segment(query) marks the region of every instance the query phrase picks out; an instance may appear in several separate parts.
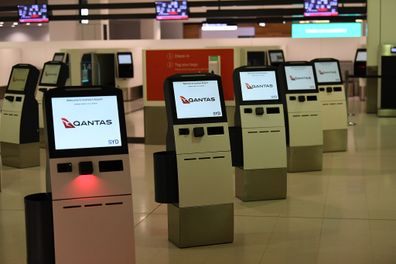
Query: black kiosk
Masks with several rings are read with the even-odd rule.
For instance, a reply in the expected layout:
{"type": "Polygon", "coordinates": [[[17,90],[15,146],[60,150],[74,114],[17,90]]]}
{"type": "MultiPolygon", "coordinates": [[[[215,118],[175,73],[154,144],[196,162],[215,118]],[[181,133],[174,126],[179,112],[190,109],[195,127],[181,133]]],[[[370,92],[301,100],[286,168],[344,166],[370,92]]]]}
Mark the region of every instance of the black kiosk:
{"type": "Polygon", "coordinates": [[[53,89],[44,94],[45,114],[45,122],[47,133],[48,150],[47,155],[47,186],[48,192],[52,192],[52,199],[55,253],[55,264],[85,264],[89,263],[102,264],[114,263],[127,264],[135,264],[134,243],[134,233],[130,168],[122,94],[121,90],[113,88],[104,89],[100,87],[82,87],[53,89]]]}
{"type": "Polygon", "coordinates": [[[1,137],[1,147],[2,161],[3,165],[20,168],[36,166],[40,166],[39,144],[38,111],[38,106],[34,96],[37,83],[39,76],[39,70],[33,66],[28,64],[18,64],[13,66],[4,98],[0,131],[1,137]]]}
{"type": "Polygon", "coordinates": [[[233,158],[235,169],[235,182],[236,196],[244,201],[276,199],[286,198],[287,188],[287,161],[285,125],[283,106],[283,97],[280,92],[279,80],[276,68],[272,67],[239,67],[234,72],[234,91],[236,104],[235,115],[235,125],[232,146],[235,142],[240,142],[241,147],[233,147],[233,157],[237,156],[238,158],[233,158]],[[235,151],[242,154],[235,154],[235,151]]]}
{"type": "Polygon", "coordinates": [[[232,173],[232,167],[228,127],[221,81],[219,76],[212,74],[189,74],[187,75],[175,75],[166,79],[164,85],[164,91],[168,122],[167,145],[167,152],[154,153],[154,163],[156,183],[156,202],[168,203],[168,234],[169,240],[179,247],[188,247],[233,242],[233,195],[234,188],[232,173]],[[158,180],[169,180],[168,185],[158,184],[158,180]],[[168,197],[159,194],[172,191],[168,197]]]}
{"type": "Polygon", "coordinates": [[[287,123],[288,161],[288,172],[292,172],[313,171],[322,169],[323,148],[323,136],[321,112],[321,107],[318,92],[316,75],[312,63],[306,62],[286,62],[280,70],[285,82],[286,92],[287,123]]]}

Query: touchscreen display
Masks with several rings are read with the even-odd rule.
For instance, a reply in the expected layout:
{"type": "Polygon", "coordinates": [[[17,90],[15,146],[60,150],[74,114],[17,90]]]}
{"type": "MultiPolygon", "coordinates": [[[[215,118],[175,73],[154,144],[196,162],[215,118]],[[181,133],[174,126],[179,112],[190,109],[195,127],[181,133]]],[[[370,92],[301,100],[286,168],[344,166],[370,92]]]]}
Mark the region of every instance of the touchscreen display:
{"type": "Polygon", "coordinates": [[[29,69],[23,68],[13,68],[9,83],[8,88],[9,91],[24,91],[28,77],[29,73],[29,69]]]}
{"type": "Polygon", "coordinates": [[[178,119],[201,118],[222,117],[223,115],[221,106],[219,90],[218,83],[216,80],[202,80],[198,81],[179,81],[173,82],[174,97],[175,101],[176,113],[178,119]]]}
{"type": "Polygon", "coordinates": [[[53,85],[57,85],[58,81],[59,74],[61,69],[61,65],[57,64],[45,64],[41,78],[40,84],[53,85]]]}
{"type": "Polygon", "coordinates": [[[335,60],[330,62],[315,62],[314,64],[318,83],[339,83],[341,82],[341,78],[339,70],[338,64],[335,60]]]}
{"type": "Polygon", "coordinates": [[[121,64],[132,64],[132,59],[131,54],[118,54],[118,63],[121,64]]]}
{"type": "Polygon", "coordinates": [[[284,62],[284,60],[283,53],[281,52],[270,52],[269,55],[270,55],[270,59],[272,63],[280,63],[284,62]]]}
{"type": "Polygon", "coordinates": [[[287,82],[287,86],[289,91],[310,90],[315,90],[316,88],[315,80],[314,76],[313,67],[310,65],[295,65],[293,66],[285,66],[285,71],[287,82]]]}
{"type": "Polygon", "coordinates": [[[64,56],[64,54],[62,53],[57,53],[55,54],[54,55],[54,56],[52,60],[54,61],[63,62],[64,56]]]}
{"type": "Polygon", "coordinates": [[[240,72],[240,80],[242,99],[244,101],[252,101],[273,100],[277,100],[279,99],[276,76],[275,71],[251,71],[249,72],[240,72]]]}
{"type": "Polygon", "coordinates": [[[367,52],[365,51],[358,51],[356,57],[356,61],[359,62],[366,62],[367,60],[367,52]]]}
{"type": "Polygon", "coordinates": [[[117,96],[84,96],[80,97],[55,97],[51,99],[52,107],[54,132],[55,150],[66,150],[91,148],[118,147],[122,145],[118,109],[117,96]]]}

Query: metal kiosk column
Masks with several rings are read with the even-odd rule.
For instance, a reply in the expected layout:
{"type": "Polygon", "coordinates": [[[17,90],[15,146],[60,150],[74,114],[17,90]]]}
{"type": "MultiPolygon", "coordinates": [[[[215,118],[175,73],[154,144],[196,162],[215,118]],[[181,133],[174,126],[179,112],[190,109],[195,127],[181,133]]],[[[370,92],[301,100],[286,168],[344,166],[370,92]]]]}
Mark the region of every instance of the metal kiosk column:
{"type": "Polygon", "coordinates": [[[122,94],[121,90],[113,88],[86,87],[52,89],[44,94],[45,114],[45,123],[47,131],[48,152],[47,179],[48,191],[52,191],[52,200],[55,250],[55,264],[85,264],[89,263],[102,264],[116,263],[121,264],[135,264],[134,243],[134,234],[130,171],[127,139],[122,94]]]}
{"type": "MultiPolygon", "coordinates": [[[[236,136],[242,139],[237,139],[236,141],[242,142],[240,163],[235,167],[235,174],[236,196],[244,201],[276,199],[281,199],[286,198],[287,188],[287,157],[284,113],[283,109],[282,98],[278,84],[278,77],[276,68],[270,67],[242,67],[234,70],[234,86],[236,105],[235,116],[236,136]]],[[[235,156],[234,149],[233,150],[233,156],[235,156]]]]}
{"type": "MultiPolygon", "coordinates": [[[[233,242],[233,200],[234,194],[229,134],[221,81],[219,76],[212,74],[189,74],[187,75],[174,75],[165,80],[164,91],[168,122],[167,147],[167,154],[173,157],[175,171],[158,170],[154,173],[166,173],[165,178],[177,177],[177,186],[175,190],[178,194],[178,199],[168,204],[168,234],[169,240],[179,247],[186,247],[225,243],[233,242]]],[[[156,186],[156,194],[159,190],[157,188],[168,188],[164,186],[156,186]]]]}
{"type": "Polygon", "coordinates": [[[316,81],[316,76],[312,64],[308,62],[287,62],[280,69],[285,80],[286,86],[287,127],[288,157],[288,172],[297,172],[322,170],[323,148],[323,137],[321,113],[321,107],[318,95],[318,91],[316,81]]]}
{"type": "Polygon", "coordinates": [[[2,113],[0,132],[1,136],[1,141],[2,161],[3,165],[20,168],[32,167],[40,165],[39,145],[38,116],[38,106],[34,96],[39,75],[39,71],[34,66],[27,64],[16,64],[12,69],[4,99],[2,113]]]}
{"type": "Polygon", "coordinates": [[[347,112],[345,88],[341,77],[340,70],[339,61],[335,59],[318,59],[311,61],[313,62],[317,78],[319,93],[319,97],[321,105],[323,136],[323,152],[346,151],[347,149],[347,140],[348,136],[347,132],[347,112]]]}

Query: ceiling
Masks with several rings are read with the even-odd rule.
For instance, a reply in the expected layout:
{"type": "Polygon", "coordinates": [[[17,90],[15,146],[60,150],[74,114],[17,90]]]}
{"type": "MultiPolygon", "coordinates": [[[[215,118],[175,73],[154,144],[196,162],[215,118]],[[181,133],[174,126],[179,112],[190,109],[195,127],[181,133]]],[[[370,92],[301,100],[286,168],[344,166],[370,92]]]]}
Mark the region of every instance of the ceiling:
{"type": "MultiPolygon", "coordinates": [[[[275,22],[309,20],[313,18],[304,18],[303,13],[303,4],[304,0],[237,0],[233,1],[227,0],[197,1],[190,0],[188,1],[190,12],[189,17],[194,21],[200,20],[200,21],[229,23],[256,22],[264,20],[267,22],[275,22]]],[[[72,4],[51,4],[47,7],[50,11],[49,17],[51,21],[74,20],[80,20],[79,11],[82,7],[90,9],[90,15],[84,18],[92,20],[133,19],[155,19],[155,5],[154,1],[130,1],[120,0],[120,2],[102,3],[97,3],[84,5],[72,4]]],[[[335,22],[355,21],[357,19],[365,20],[367,17],[367,0],[339,0],[339,16],[333,17],[316,17],[315,20],[328,20],[335,22]]],[[[1,0],[0,7],[0,21],[18,21],[15,0],[1,0]]],[[[48,2],[45,0],[24,0],[17,3],[24,4],[43,3],[48,2]]],[[[66,1],[58,1],[63,3],[66,1]]]]}

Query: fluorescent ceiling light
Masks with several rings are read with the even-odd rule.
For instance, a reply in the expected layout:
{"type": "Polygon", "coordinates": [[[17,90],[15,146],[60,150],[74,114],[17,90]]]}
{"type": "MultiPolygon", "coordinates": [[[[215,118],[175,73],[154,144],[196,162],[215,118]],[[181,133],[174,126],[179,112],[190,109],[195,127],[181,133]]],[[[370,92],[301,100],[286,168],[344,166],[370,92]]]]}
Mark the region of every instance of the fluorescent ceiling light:
{"type": "Polygon", "coordinates": [[[261,27],[265,27],[266,25],[266,23],[264,22],[259,22],[259,26],[261,27]]]}
{"type": "Polygon", "coordinates": [[[88,16],[89,12],[90,11],[86,8],[84,8],[80,10],[81,15],[84,16],[88,16]]]}
{"type": "Polygon", "coordinates": [[[208,23],[203,23],[201,29],[203,31],[234,31],[238,29],[237,25],[229,25],[221,23],[212,24],[208,23]]]}

